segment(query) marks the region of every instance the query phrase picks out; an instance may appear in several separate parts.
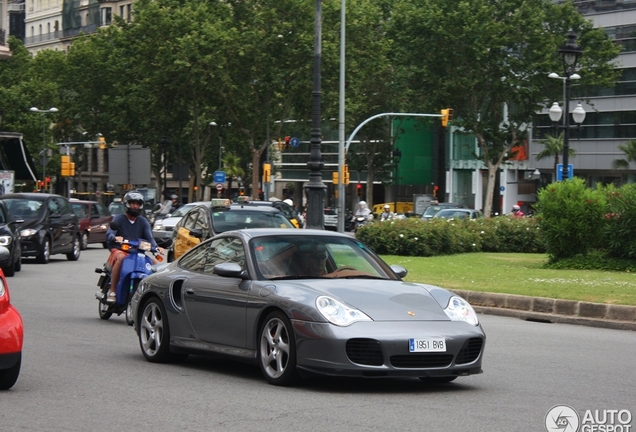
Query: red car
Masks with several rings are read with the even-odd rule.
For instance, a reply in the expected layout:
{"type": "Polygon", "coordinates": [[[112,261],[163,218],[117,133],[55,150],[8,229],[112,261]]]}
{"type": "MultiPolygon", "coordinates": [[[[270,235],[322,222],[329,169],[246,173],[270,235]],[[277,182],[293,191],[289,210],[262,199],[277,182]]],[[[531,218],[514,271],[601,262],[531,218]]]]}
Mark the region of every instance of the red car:
{"type": "MultiPolygon", "coordinates": [[[[12,387],[17,380],[20,372],[23,341],[23,324],[22,319],[18,311],[11,305],[9,292],[7,282],[4,275],[0,269],[0,390],[6,390],[12,387]]],[[[4,247],[0,247],[0,259],[6,259],[10,254],[8,250],[4,247]]]]}
{"type": "Polygon", "coordinates": [[[79,223],[79,231],[81,239],[80,245],[82,250],[85,250],[89,244],[96,243],[101,243],[106,249],[106,233],[113,218],[113,216],[105,206],[95,201],[90,201],[71,199],[70,202],[74,212],[77,215],[79,223]]]}

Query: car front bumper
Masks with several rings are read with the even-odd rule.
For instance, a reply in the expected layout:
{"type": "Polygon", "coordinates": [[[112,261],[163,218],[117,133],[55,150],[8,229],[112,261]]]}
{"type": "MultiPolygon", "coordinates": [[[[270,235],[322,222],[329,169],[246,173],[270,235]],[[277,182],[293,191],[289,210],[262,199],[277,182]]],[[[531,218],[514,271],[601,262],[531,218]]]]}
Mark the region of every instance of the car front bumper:
{"type": "Polygon", "coordinates": [[[300,369],[310,372],[329,375],[360,377],[424,377],[461,376],[482,373],[481,366],[486,337],[480,326],[473,326],[463,322],[420,321],[416,322],[359,322],[346,327],[339,327],[331,324],[300,321],[293,321],[297,350],[297,364],[300,369]],[[447,351],[441,352],[409,353],[409,338],[444,337],[447,351]]]}

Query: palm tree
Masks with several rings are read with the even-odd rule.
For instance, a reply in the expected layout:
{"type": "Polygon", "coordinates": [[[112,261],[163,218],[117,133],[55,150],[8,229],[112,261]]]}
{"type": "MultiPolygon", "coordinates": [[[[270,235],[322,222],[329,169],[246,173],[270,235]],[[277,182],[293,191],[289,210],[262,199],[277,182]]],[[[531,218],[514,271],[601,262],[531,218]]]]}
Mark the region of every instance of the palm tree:
{"type": "Polygon", "coordinates": [[[230,194],[231,192],[233,179],[237,177],[244,176],[245,174],[244,170],[240,166],[241,161],[240,157],[239,157],[234,154],[230,153],[226,153],[222,160],[223,165],[228,181],[227,197],[230,198],[230,194]]]}
{"type": "MultiPolygon", "coordinates": [[[[535,157],[539,161],[547,158],[554,157],[554,172],[556,173],[559,162],[559,157],[563,152],[563,132],[558,137],[554,137],[550,135],[546,135],[546,140],[539,141],[546,147],[535,157]]],[[[568,153],[569,157],[573,157],[576,155],[576,151],[570,147],[568,153]]]]}
{"type": "Polygon", "coordinates": [[[618,159],[614,160],[613,165],[615,169],[624,168],[629,168],[631,162],[636,162],[636,140],[632,139],[626,143],[618,146],[619,149],[626,155],[626,159],[618,159]]]}

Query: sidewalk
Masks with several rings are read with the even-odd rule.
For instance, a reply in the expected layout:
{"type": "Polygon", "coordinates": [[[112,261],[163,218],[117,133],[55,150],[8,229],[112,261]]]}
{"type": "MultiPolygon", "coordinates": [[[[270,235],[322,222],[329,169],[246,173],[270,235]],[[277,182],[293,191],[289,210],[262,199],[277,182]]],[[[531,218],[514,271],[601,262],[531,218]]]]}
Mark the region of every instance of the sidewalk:
{"type": "Polygon", "coordinates": [[[452,290],[470,303],[478,313],[515,317],[525,320],[550,323],[563,323],[605,328],[636,331],[636,306],[631,306],[604,304],[536,297],[460,290],[452,290]]]}

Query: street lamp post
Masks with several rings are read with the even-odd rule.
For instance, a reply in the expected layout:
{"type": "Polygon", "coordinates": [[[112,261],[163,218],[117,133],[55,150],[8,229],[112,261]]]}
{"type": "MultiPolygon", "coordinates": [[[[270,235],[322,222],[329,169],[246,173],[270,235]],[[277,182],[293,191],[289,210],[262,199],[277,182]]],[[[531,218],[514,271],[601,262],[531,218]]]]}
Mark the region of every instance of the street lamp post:
{"type": "MultiPolygon", "coordinates": [[[[576,34],[571,30],[568,35],[568,39],[565,45],[557,50],[563,56],[564,77],[560,77],[555,74],[548,75],[553,78],[559,78],[564,80],[564,106],[565,116],[562,128],[564,129],[563,148],[563,156],[562,179],[565,180],[569,178],[569,137],[570,127],[569,108],[571,80],[580,78],[580,75],[574,73],[578,59],[584,51],[576,43],[576,34]]],[[[581,124],[585,117],[585,112],[580,102],[573,112],[573,118],[576,124],[581,124]]],[[[562,112],[556,101],[549,111],[550,118],[554,122],[558,122],[562,112]]]]}
{"type": "Polygon", "coordinates": [[[43,142],[42,147],[42,183],[45,184],[46,174],[46,162],[47,164],[46,154],[45,131],[46,119],[44,114],[50,113],[54,113],[58,112],[58,108],[52,107],[47,110],[41,110],[36,107],[31,107],[29,111],[43,114],[42,115],[42,122],[43,126],[42,131],[42,138],[43,142]]]}
{"type": "Polygon", "coordinates": [[[395,148],[393,152],[393,157],[395,165],[395,177],[393,183],[394,206],[393,210],[395,215],[397,215],[397,206],[398,198],[397,200],[398,188],[397,184],[398,180],[398,175],[399,163],[403,154],[399,148],[395,148]]]}
{"type": "Polygon", "coordinates": [[[321,113],[320,109],[321,99],[321,23],[322,19],[321,14],[322,7],[321,0],[316,0],[315,27],[314,54],[313,82],[312,99],[312,120],[310,144],[310,156],[307,165],[309,172],[309,180],[305,186],[305,192],[307,199],[307,228],[320,229],[324,229],[324,200],[326,192],[326,186],[322,180],[322,170],[324,166],[320,149],[321,143],[321,113]]]}
{"type": "Polygon", "coordinates": [[[162,148],[163,162],[163,190],[167,192],[164,197],[164,201],[170,199],[170,194],[168,193],[167,182],[167,153],[170,142],[165,136],[159,142],[162,148]]]}

